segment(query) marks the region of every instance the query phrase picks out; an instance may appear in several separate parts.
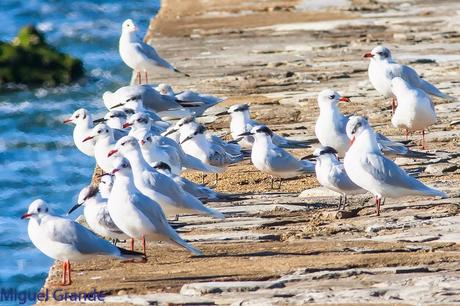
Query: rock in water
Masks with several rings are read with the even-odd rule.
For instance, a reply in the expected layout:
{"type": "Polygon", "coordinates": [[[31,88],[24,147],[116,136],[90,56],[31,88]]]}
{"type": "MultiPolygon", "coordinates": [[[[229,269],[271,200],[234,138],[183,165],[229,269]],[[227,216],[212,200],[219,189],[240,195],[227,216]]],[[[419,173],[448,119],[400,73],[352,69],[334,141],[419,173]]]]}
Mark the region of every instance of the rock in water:
{"type": "Polygon", "coordinates": [[[17,37],[10,43],[0,42],[0,90],[5,88],[5,84],[22,84],[32,86],[54,86],[62,84],[68,84],[77,80],[84,75],[83,65],[82,61],[60,52],[55,48],[47,43],[43,34],[33,26],[25,26],[19,32],[17,37]]]}

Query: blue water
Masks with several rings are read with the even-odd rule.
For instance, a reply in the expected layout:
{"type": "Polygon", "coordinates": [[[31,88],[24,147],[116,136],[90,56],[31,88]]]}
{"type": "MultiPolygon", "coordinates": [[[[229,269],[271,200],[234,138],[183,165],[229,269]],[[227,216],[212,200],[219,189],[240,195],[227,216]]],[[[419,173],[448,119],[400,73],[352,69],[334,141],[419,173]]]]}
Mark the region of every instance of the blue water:
{"type": "Polygon", "coordinates": [[[112,0],[91,1],[77,0],[73,1],[43,0],[1,0],[0,5],[0,40],[11,40],[22,25],[35,24],[45,33],[48,41],[63,51],[78,57],[84,61],[87,77],[84,83],[51,89],[38,89],[4,94],[0,95],[0,288],[11,287],[20,290],[38,290],[43,284],[52,261],[37,250],[31,243],[27,234],[27,221],[18,219],[27,209],[30,202],[37,198],[41,198],[47,201],[55,213],[64,214],[75,202],[79,190],[90,181],[95,162],[81,153],[74,146],[72,140],[72,126],[63,125],[62,120],[80,107],[84,107],[95,113],[103,110],[101,95],[105,90],[113,90],[129,82],[131,71],[121,61],[118,54],[118,40],[121,24],[125,18],[133,18],[143,33],[147,30],[149,19],[159,10],[159,0],[130,1],[112,0]]]}

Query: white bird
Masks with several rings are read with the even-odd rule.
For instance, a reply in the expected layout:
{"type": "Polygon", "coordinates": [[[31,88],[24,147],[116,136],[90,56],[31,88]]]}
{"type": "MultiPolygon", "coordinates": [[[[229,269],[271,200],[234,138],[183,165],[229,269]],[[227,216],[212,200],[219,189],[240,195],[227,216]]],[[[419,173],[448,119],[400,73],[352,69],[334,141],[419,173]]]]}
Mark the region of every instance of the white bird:
{"type": "MultiPolygon", "coordinates": [[[[283,149],[275,145],[272,140],[272,131],[267,127],[262,125],[253,127],[250,132],[246,132],[240,135],[245,136],[254,135],[254,141],[251,154],[251,160],[254,166],[259,170],[272,176],[283,178],[290,178],[299,176],[305,174],[314,172],[314,164],[306,160],[299,160],[283,149]]],[[[273,177],[272,179],[272,189],[273,187],[273,177]]]]}
{"type": "Polygon", "coordinates": [[[436,114],[434,105],[429,95],[420,89],[412,86],[403,79],[399,77],[394,77],[391,82],[391,88],[394,95],[395,95],[398,102],[398,106],[394,113],[391,121],[393,126],[406,130],[406,139],[409,132],[422,130],[422,147],[425,148],[425,130],[430,126],[436,122],[436,114]]]}
{"type": "Polygon", "coordinates": [[[64,120],[64,123],[71,123],[75,124],[73,132],[73,139],[76,146],[81,152],[88,156],[93,157],[94,155],[94,147],[95,143],[92,141],[83,142],[86,136],[90,133],[93,126],[93,121],[90,113],[85,109],[81,108],[74,112],[70,118],[64,120]]]}
{"type": "Polygon", "coordinates": [[[348,175],[353,182],[362,188],[370,192],[375,196],[375,200],[377,215],[381,214],[380,213],[381,198],[396,198],[405,196],[416,195],[448,197],[444,192],[431,188],[409,175],[391,160],[383,156],[377,142],[376,134],[370,126],[365,118],[361,117],[356,117],[359,119],[350,121],[347,126],[347,130],[351,130],[351,146],[347,152],[344,159],[344,166],[348,175]]]}
{"type": "MultiPolygon", "coordinates": [[[[109,238],[115,241],[128,239],[129,237],[118,228],[113,221],[107,209],[107,198],[103,198],[103,194],[99,193],[99,188],[98,188],[91,185],[84,188],[80,191],[77,203],[68,211],[68,215],[70,214],[81,206],[84,206],[84,216],[86,222],[92,231],[105,238],[109,238]]],[[[110,176],[106,175],[101,178],[102,182],[99,185],[103,188],[108,185],[108,179],[112,180],[110,176]]]]}
{"type": "Polygon", "coordinates": [[[133,180],[132,170],[128,161],[124,158],[118,160],[114,165],[115,182],[107,204],[110,215],[117,226],[125,233],[132,238],[131,246],[134,247],[134,239],[141,239],[145,255],[145,241],[165,241],[180,246],[197,255],[202,255],[201,251],[195,248],[182,239],[170,225],[167,220],[165,215],[158,203],[141,193],[135,186],[133,180]]]}
{"type": "Polygon", "coordinates": [[[210,95],[204,94],[190,90],[186,90],[181,92],[175,93],[172,88],[170,84],[162,83],[155,88],[160,94],[169,96],[174,97],[181,106],[186,107],[193,110],[195,116],[201,116],[205,110],[225,100],[225,99],[210,95]]]}
{"type": "Polygon", "coordinates": [[[137,189],[151,199],[159,204],[163,210],[165,214],[169,216],[188,213],[209,215],[216,218],[224,218],[223,214],[213,209],[207,207],[197,198],[181,189],[174,180],[167,176],[160,173],[146,162],[142,155],[139,144],[135,138],[127,135],[118,141],[114,150],[109,153],[109,155],[119,153],[128,160],[132,168],[134,183],[137,189]]]}
{"type": "Polygon", "coordinates": [[[175,174],[171,172],[171,167],[167,164],[162,162],[158,162],[151,165],[161,173],[170,177],[185,191],[202,200],[213,201],[224,200],[228,200],[233,198],[229,195],[214,191],[214,190],[206,186],[195,183],[185,178],[175,174]]]}
{"type": "Polygon", "coordinates": [[[339,211],[341,207],[345,208],[347,201],[347,195],[350,195],[366,193],[367,191],[363,189],[351,181],[346,172],[343,163],[340,162],[337,157],[337,152],[334,148],[325,146],[327,147],[321,147],[315,150],[314,154],[316,157],[315,170],[317,179],[320,184],[328,189],[340,194],[340,198],[338,207],[339,211]]]}
{"type": "Polygon", "coordinates": [[[377,46],[370,52],[368,52],[363,56],[370,59],[368,70],[369,79],[375,89],[386,98],[392,97],[392,107],[393,113],[396,107],[396,104],[393,93],[391,89],[391,80],[395,77],[401,77],[413,87],[419,88],[427,93],[427,94],[450,100],[454,99],[441,91],[429,82],[421,78],[415,70],[408,66],[399,64],[394,61],[392,57],[391,52],[388,48],[381,46],[377,46]]]}
{"type": "Polygon", "coordinates": [[[47,204],[43,200],[39,199],[32,202],[29,207],[27,212],[22,217],[22,219],[29,219],[28,228],[28,234],[33,244],[43,253],[49,257],[58,260],[63,261],[62,285],[69,285],[72,283],[71,276],[71,268],[70,261],[79,261],[88,259],[92,259],[97,255],[101,255],[114,257],[122,259],[131,258],[137,258],[142,256],[142,254],[119,248],[98,236],[83,226],[71,220],[50,214],[47,204]]]}
{"type": "Polygon", "coordinates": [[[160,117],[153,118],[148,114],[144,112],[136,112],[135,114],[131,115],[123,126],[125,128],[131,127],[128,135],[135,137],[139,140],[143,139],[146,134],[151,133],[155,135],[159,135],[165,131],[169,127],[169,123],[162,121],[160,117]]]}
{"type": "Polygon", "coordinates": [[[148,83],[147,71],[153,69],[160,67],[188,76],[190,76],[180,71],[158,55],[156,51],[152,46],[145,43],[137,37],[136,32],[139,30],[131,19],[126,19],[122,25],[122,29],[119,41],[119,52],[122,59],[125,64],[137,72],[137,76],[140,85],[141,81],[141,71],[144,71],[145,75],[146,83],[148,83]]]}
{"type": "Polygon", "coordinates": [[[167,164],[170,168],[173,174],[178,175],[181,173],[182,166],[180,154],[175,147],[162,143],[163,136],[153,135],[148,133],[139,141],[143,157],[151,167],[155,162],[162,162],[167,164]]]}
{"type": "MultiPolygon", "coordinates": [[[[335,90],[327,89],[319,93],[318,98],[318,104],[320,109],[320,113],[315,125],[315,133],[321,145],[334,148],[338,153],[339,157],[343,157],[350,146],[350,139],[346,129],[347,124],[351,117],[343,115],[337,106],[338,101],[344,101],[349,102],[349,98],[341,97],[335,90]]],[[[384,153],[388,155],[400,155],[408,157],[421,158],[425,158],[428,156],[424,153],[410,150],[401,143],[392,141],[380,133],[377,133],[377,139],[379,146],[384,153]]]]}
{"type": "MultiPolygon", "coordinates": [[[[250,118],[249,104],[238,104],[230,107],[226,113],[230,114],[231,119],[230,124],[230,129],[233,140],[237,141],[243,148],[250,149],[255,139],[251,136],[240,137],[239,135],[245,132],[249,132],[254,126],[260,125],[259,123],[250,118]]],[[[283,137],[273,132],[272,140],[274,144],[280,147],[285,148],[305,148],[310,147],[306,141],[301,141],[291,140],[283,137]]]]}
{"type": "Polygon", "coordinates": [[[206,130],[203,125],[196,125],[182,126],[180,129],[180,143],[185,153],[193,156],[199,159],[204,163],[214,167],[218,168],[218,172],[224,172],[229,165],[240,162],[243,158],[243,154],[241,153],[233,155],[227,152],[226,148],[219,143],[213,142],[208,139],[205,134],[206,130]]]}
{"type": "Polygon", "coordinates": [[[108,153],[114,148],[116,142],[113,129],[104,123],[100,123],[95,126],[87,136],[87,137],[82,140],[84,143],[88,141],[95,141],[94,152],[94,156],[96,160],[97,165],[106,173],[111,173],[113,166],[113,156],[108,157],[108,153]]]}

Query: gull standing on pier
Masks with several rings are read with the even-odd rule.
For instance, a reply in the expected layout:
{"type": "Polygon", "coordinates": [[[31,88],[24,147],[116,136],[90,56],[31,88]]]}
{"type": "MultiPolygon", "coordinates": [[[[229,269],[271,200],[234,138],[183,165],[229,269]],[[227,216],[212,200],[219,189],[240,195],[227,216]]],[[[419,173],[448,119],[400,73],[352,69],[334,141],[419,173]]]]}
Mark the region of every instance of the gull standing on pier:
{"type": "Polygon", "coordinates": [[[64,120],[65,124],[71,123],[75,124],[73,132],[73,139],[76,146],[81,152],[88,156],[93,157],[94,155],[94,148],[95,142],[93,141],[82,142],[90,132],[93,127],[93,120],[90,113],[85,109],[81,108],[74,112],[70,118],[64,120]]]}
{"type": "Polygon", "coordinates": [[[391,87],[393,94],[397,97],[398,104],[391,121],[394,127],[405,129],[406,131],[406,139],[410,131],[411,132],[422,130],[422,148],[425,148],[425,130],[430,126],[436,122],[436,114],[434,105],[429,95],[420,89],[412,86],[403,79],[399,77],[394,77],[391,82],[391,87]]]}
{"type": "Polygon", "coordinates": [[[124,63],[137,72],[137,76],[140,85],[141,82],[141,71],[144,71],[146,84],[148,80],[147,70],[154,68],[161,67],[188,76],[190,76],[180,71],[158,55],[155,49],[151,46],[145,43],[135,35],[138,29],[130,18],[122,23],[122,30],[119,42],[119,52],[124,63]]]}
{"type": "Polygon", "coordinates": [[[413,195],[448,197],[445,193],[427,186],[416,179],[410,176],[394,162],[383,155],[377,143],[376,134],[364,117],[355,117],[355,120],[350,120],[346,129],[351,131],[351,146],[347,152],[344,159],[344,166],[347,173],[351,180],[357,185],[373,194],[375,198],[376,209],[377,215],[380,215],[381,198],[395,198],[413,195]]]}
{"type": "Polygon", "coordinates": [[[202,255],[201,251],[195,248],[182,239],[171,226],[168,222],[164,213],[158,203],[141,193],[135,186],[133,181],[132,170],[129,163],[125,158],[117,160],[114,164],[115,167],[113,171],[115,178],[113,189],[108,200],[108,208],[110,215],[117,226],[125,233],[132,238],[131,243],[131,249],[134,249],[134,239],[141,239],[144,253],[146,253],[145,241],[165,241],[180,246],[197,255],[202,255]]]}
{"type": "Polygon", "coordinates": [[[20,218],[25,219],[29,219],[28,228],[28,234],[33,244],[42,252],[49,257],[63,262],[63,271],[61,284],[65,286],[72,284],[71,275],[71,268],[70,261],[78,261],[92,259],[97,255],[101,255],[114,257],[122,259],[137,258],[142,258],[142,254],[120,248],[101,238],[80,224],[71,220],[50,214],[47,204],[43,200],[39,199],[32,202],[29,207],[27,212],[20,218]]]}
{"type": "Polygon", "coordinates": [[[395,77],[400,77],[410,84],[413,87],[419,88],[427,93],[427,94],[432,95],[449,100],[453,100],[454,98],[447,95],[426,80],[422,79],[414,69],[408,66],[399,64],[394,61],[391,54],[391,51],[387,48],[383,46],[376,46],[371,52],[367,52],[364,56],[366,58],[370,58],[370,61],[368,69],[368,74],[370,82],[377,91],[386,98],[392,97],[392,111],[396,110],[396,102],[391,87],[391,80],[395,77]]]}

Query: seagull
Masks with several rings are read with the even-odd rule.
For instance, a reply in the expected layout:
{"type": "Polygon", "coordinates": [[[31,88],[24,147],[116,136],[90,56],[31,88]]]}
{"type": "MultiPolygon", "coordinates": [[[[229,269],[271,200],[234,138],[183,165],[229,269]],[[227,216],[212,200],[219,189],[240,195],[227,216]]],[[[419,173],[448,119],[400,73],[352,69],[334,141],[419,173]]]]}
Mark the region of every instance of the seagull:
{"type": "Polygon", "coordinates": [[[186,107],[193,110],[195,116],[201,116],[205,110],[225,100],[225,99],[210,95],[204,94],[190,90],[186,90],[175,94],[170,84],[162,83],[155,88],[160,94],[169,96],[174,97],[181,106],[186,107]]]}
{"type": "Polygon", "coordinates": [[[73,132],[73,139],[76,146],[81,152],[88,156],[93,157],[94,155],[94,145],[95,145],[94,141],[83,142],[84,138],[90,133],[93,126],[93,121],[90,113],[85,109],[81,108],[74,112],[70,118],[64,120],[65,124],[71,123],[75,124],[73,132]]]}
{"type": "Polygon", "coordinates": [[[119,42],[119,53],[124,63],[135,71],[137,71],[137,78],[140,85],[141,81],[141,71],[144,71],[147,84],[148,82],[147,70],[153,69],[159,67],[165,68],[172,71],[182,74],[188,77],[189,75],[180,71],[158,55],[155,49],[151,46],[145,43],[137,37],[136,33],[138,29],[130,18],[123,22],[121,34],[119,42]]]}
{"type": "Polygon", "coordinates": [[[107,157],[108,153],[113,149],[116,142],[113,129],[104,123],[100,123],[93,128],[86,138],[83,139],[82,142],[92,141],[93,140],[95,141],[94,152],[94,156],[96,160],[97,165],[106,173],[110,173],[113,168],[113,157],[107,157]]]}
{"type": "Polygon", "coordinates": [[[383,46],[377,46],[370,52],[368,52],[363,56],[370,59],[368,70],[369,79],[375,89],[386,98],[392,97],[392,111],[394,112],[396,105],[391,87],[391,80],[395,77],[401,77],[413,87],[419,88],[427,93],[427,94],[436,96],[444,99],[451,100],[455,99],[442,92],[432,84],[422,79],[414,69],[408,66],[399,64],[394,61],[391,54],[391,51],[387,48],[383,46]]]}
{"type": "Polygon", "coordinates": [[[409,132],[422,130],[422,148],[425,148],[425,129],[436,122],[436,114],[434,105],[429,95],[422,90],[409,84],[403,79],[399,77],[396,77],[391,80],[391,88],[394,95],[395,95],[398,102],[398,106],[393,115],[391,122],[395,127],[405,129],[406,131],[406,139],[409,132]]]}
{"type": "Polygon", "coordinates": [[[186,249],[196,255],[202,255],[201,251],[193,247],[181,238],[168,222],[164,213],[158,203],[146,196],[137,189],[133,181],[132,169],[127,159],[121,158],[114,163],[115,168],[112,172],[115,176],[114,186],[109,198],[107,206],[111,217],[116,225],[131,238],[131,248],[134,249],[134,239],[141,239],[145,255],[145,241],[165,241],[177,245],[186,249]]]}
{"type": "Polygon", "coordinates": [[[160,173],[146,162],[142,155],[138,141],[133,137],[127,136],[120,139],[113,150],[108,154],[111,155],[118,153],[128,160],[132,168],[134,183],[137,189],[151,199],[159,204],[167,216],[189,213],[209,215],[215,218],[223,219],[224,215],[216,210],[207,207],[197,198],[181,189],[174,180],[167,176],[160,173]]]}
{"type": "Polygon", "coordinates": [[[197,184],[185,178],[175,174],[171,171],[171,167],[167,164],[163,162],[157,162],[152,165],[155,169],[161,173],[170,177],[185,191],[202,200],[212,201],[227,200],[233,198],[229,195],[223,194],[224,193],[217,192],[210,188],[206,186],[197,184]]]}
{"type": "Polygon", "coordinates": [[[105,116],[102,118],[94,120],[93,123],[96,124],[103,122],[104,122],[110,127],[113,129],[123,130],[123,126],[127,119],[127,115],[124,111],[120,110],[112,110],[108,112],[107,112],[105,116]]]}
{"type": "Polygon", "coordinates": [[[243,154],[241,153],[233,155],[228,152],[221,144],[210,141],[205,134],[206,130],[204,126],[200,124],[185,126],[180,127],[180,143],[185,153],[193,156],[199,159],[204,163],[218,168],[220,172],[224,172],[229,165],[237,163],[243,160],[243,154]]]}
{"type": "Polygon", "coordinates": [[[397,198],[405,196],[416,195],[447,197],[445,193],[427,186],[409,175],[391,160],[383,156],[377,142],[376,134],[370,126],[364,117],[358,117],[359,120],[350,121],[347,126],[347,130],[351,130],[351,146],[347,152],[344,159],[344,167],[351,180],[357,185],[370,192],[375,196],[375,200],[377,215],[380,215],[380,206],[382,197],[387,198],[397,198]]]}
{"type": "MultiPolygon", "coordinates": [[[[336,104],[341,101],[346,102],[350,101],[348,98],[340,96],[336,91],[330,89],[326,89],[318,94],[318,104],[320,109],[320,113],[315,125],[315,134],[322,146],[328,146],[334,148],[338,153],[338,157],[343,157],[350,146],[350,136],[347,132],[346,128],[349,121],[353,116],[346,116],[342,114],[336,104]]],[[[407,157],[422,158],[426,158],[428,155],[424,153],[410,150],[401,143],[392,141],[380,133],[376,134],[379,146],[384,153],[388,155],[399,155],[407,157]]]]}
{"type": "Polygon", "coordinates": [[[181,173],[182,166],[180,154],[175,147],[166,144],[162,144],[163,136],[153,135],[148,133],[139,141],[143,157],[150,166],[157,162],[162,162],[168,165],[173,174],[178,175],[181,173]]]}
{"type": "Polygon", "coordinates": [[[151,133],[155,135],[159,135],[163,132],[169,127],[169,123],[162,121],[160,117],[153,118],[144,112],[137,112],[129,117],[123,127],[126,128],[130,127],[131,128],[128,135],[135,137],[139,140],[143,139],[146,134],[151,133]]]}
{"type": "Polygon", "coordinates": [[[120,259],[133,258],[140,258],[142,254],[120,248],[101,238],[83,226],[71,220],[50,214],[47,203],[41,199],[37,199],[30,204],[27,212],[20,218],[25,219],[29,219],[28,226],[28,234],[33,244],[42,252],[49,257],[58,260],[63,261],[63,272],[61,285],[65,286],[72,284],[71,275],[71,268],[70,261],[79,261],[88,259],[92,259],[97,255],[101,255],[115,257],[120,259]]]}
{"type": "MultiPolygon", "coordinates": [[[[254,126],[260,125],[259,123],[250,118],[249,104],[238,104],[230,107],[226,113],[230,114],[231,120],[230,125],[230,129],[233,140],[237,141],[243,148],[250,149],[255,139],[251,136],[241,137],[237,135],[250,131],[254,126]]],[[[285,148],[305,148],[309,147],[306,141],[301,141],[291,140],[283,137],[273,132],[272,140],[274,144],[280,147],[285,148]]],[[[219,113],[218,115],[223,113],[219,113]]]]}
{"type": "Polygon", "coordinates": [[[314,154],[316,158],[315,170],[317,179],[320,184],[328,189],[340,194],[340,198],[338,207],[339,211],[343,205],[344,210],[347,202],[347,195],[350,195],[366,193],[367,191],[363,189],[351,181],[346,172],[343,163],[340,162],[337,157],[337,152],[334,148],[325,146],[327,147],[321,147],[315,150],[314,154]]]}
{"type": "MultiPolygon", "coordinates": [[[[97,234],[105,238],[109,238],[114,241],[127,239],[130,238],[118,228],[113,221],[107,209],[107,198],[103,198],[102,194],[99,193],[99,188],[90,185],[90,186],[85,187],[80,191],[77,203],[68,212],[69,215],[81,206],[84,206],[84,214],[85,220],[89,227],[97,234]]],[[[110,175],[106,175],[101,178],[100,186],[107,186],[107,180],[110,179],[110,184],[112,184],[110,175]]]]}
{"type": "Polygon", "coordinates": [[[251,154],[251,160],[254,166],[259,170],[272,176],[272,189],[273,187],[273,176],[282,178],[290,178],[299,176],[308,173],[314,172],[314,164],[306,160],[299,160],[283,149],[274,144],[271,137],[273,133],[267,126],[260,125],[252,128],[250,132],[243,133],[239,136],[254,136],[254,141],[251,154]]]}

